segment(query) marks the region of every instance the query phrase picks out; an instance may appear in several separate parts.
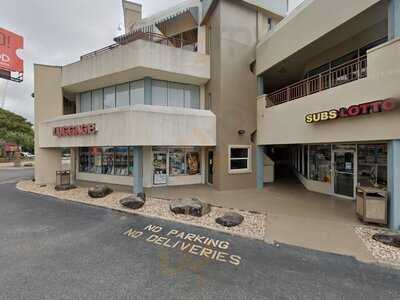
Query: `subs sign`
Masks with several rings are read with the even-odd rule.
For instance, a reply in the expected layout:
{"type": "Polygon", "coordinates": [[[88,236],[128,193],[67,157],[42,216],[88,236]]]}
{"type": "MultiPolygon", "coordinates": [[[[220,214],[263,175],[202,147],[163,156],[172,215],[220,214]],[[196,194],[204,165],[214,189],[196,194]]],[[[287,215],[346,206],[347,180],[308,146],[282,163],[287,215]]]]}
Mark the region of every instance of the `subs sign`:
{"type": "Polygon", "coordinates": [[[93,135],[97,133],[96,126],[95,122],[90,124],[85,124],[73,126],[69,126],[57,127],[53,128],[53,136],[62,137],[71,137],[82,136],[93,135]]]}
{"type": "Polygon", "coordinates": [[[395,110],[396,106],[395,99],[387,99],[385,100],[375,101],[351,106],[347,108],[333,109],[328,111],[324,111],[316,113],[306,114],[305,121],[307,124],[318,123],[322,121],[327,121],[342,118],[356,117],[358,116],[378,113],[395,110]]]}

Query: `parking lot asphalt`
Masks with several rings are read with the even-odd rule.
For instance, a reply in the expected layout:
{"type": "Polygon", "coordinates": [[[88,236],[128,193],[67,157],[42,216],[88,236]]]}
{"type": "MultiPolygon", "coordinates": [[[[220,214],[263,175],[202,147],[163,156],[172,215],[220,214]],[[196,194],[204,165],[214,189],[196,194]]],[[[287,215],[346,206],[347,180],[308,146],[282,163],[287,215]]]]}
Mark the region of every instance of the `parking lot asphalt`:
{"type": "Polygon", "coordinates": [[[285,245],[275,246],[206,229],[139,216],[120,213],[104,209],[18,191],[13,183],[0,183],[0,299],[400,299],[400,271],[392,269],[360,263],[353,258],[302,249],[285,245]]]}
{"type": "Polygon", "coordinates": [[[22,179],[28,179],[33,178],[34,169],[32,168],[22,167],[24,168],[0,168],[0,184],[3,183],[12,183],[22,179]]]}

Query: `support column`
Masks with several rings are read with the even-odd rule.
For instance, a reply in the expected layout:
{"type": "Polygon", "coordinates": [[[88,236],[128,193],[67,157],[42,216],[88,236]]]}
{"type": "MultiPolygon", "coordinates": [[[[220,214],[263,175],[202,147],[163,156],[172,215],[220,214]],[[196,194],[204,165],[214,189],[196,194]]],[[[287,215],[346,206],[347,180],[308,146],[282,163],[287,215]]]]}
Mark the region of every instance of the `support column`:
{"type": "Polygon", "coordinates": [[[71,148],[70,151],[71,156],[70,157],[70,176],[71,184],[75,184],[76,182],[77,160],[76,162],[78,155],[78,148],[71,148]]]}
{"type": "Polygon", "coordinates": [[[260,189],[264,189],[264,146],[256,146],[256,158],[257,172],[256,177],[257,175],[257,188],[260,189]]]}
{"type": "Polygon", "coordinates": [[[388,154],[389,180],[388,184],[390,198],[389,214],[390,228],[394,230],[400,230],[400,140],[396,140],[390,142],[388,146],[388,154]]]}
{"type": "Polygon", "coordinates": [[[52,184],[56,183],[56,172],[61,170],[62,148],[56,148],[53,149],[41,147],[41,142],[45,142],[41,139],[47,139],[52,137],[50,136],[40,135],[40,125],[43,121],[58,117],[63,115],[63,94],[61,80],[62,82],[62,72],[61,67],[54,67],[34,64],[34,91],[35,99],[34,103],[35,121],[35,164],[34,175],[37,184],[52,184]]]}
{"type": "Polygon", "coordinates": [[[145,77],[144,80],[144,104],[151,105],[152,103],[152,78],[150,77],[145,77]]]}
{"type": "Polygon", "coordinates": [[[60,148],[50,149],[43,149],[36,146],[35,155],[35,165],[34,172],[35,182],[38,184],[56,184],[56,172],[61,170],[62,166],[62,151],[60,148]]]}
{"type": "Polygon", "coordinates": [[[395,39],[400,37],[400,0],[389,0],[388,13],[388,39],[391,40],[395,39]]]}
{"type": "Polygon", "coordinates": [[[133,177],[133,192],[137,194],[139,193],[143,193],[144,189],[143,188],[143,147],[139,146],[135,146],[133,156],[134,154],[133,177]]]}

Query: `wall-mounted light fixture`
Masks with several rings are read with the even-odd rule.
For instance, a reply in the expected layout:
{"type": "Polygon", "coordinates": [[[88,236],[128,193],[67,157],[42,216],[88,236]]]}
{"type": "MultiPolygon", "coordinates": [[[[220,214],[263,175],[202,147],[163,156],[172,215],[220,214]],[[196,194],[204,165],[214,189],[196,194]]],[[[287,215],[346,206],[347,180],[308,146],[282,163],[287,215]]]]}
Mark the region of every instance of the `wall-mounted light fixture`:
{"type": "Polygon", "coordinates": [[[242,129],[238,131],[238,132],[239,135],[243,135],[247,132],[246,131],[242,129]]]}

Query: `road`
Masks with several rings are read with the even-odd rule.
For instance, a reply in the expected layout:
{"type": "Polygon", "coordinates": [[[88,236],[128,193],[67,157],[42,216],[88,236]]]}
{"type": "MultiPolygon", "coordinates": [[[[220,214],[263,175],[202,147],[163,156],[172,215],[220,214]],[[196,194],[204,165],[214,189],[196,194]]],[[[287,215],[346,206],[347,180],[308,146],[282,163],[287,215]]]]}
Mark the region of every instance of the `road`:
{"type": "MultiPolygon", "coordinates": [[[[201,228],[137,216],[22,192],[15,189],[15,183],[0,184],[0,299],[243,299],[400,299],[400,271],[361,263],[352,258],[302,249],[285,245],[278,247],[201,228]],[[190,252],[182,244],[182,232],[193,234],[198,240],[184,240],[189,244],[199,245],[190,252]],[[211,245],[213,255],[200,255],[205,243],[211,239],[219,245],[211,245]],[[167,238],[171,238],[168,248],[167,238]]],[[[0,169],[0,180],[14,179],[15,174],[4,175],[0,169]]]]}
{"type": "Polygon", "coordinates": [[[10,182],[10,183],[15,182],[22,178],[25,179],[32,178],[33,176],[33,168],[18,168],[20,169],[14,168],[0,168],[0,184],[10,182]]]}

